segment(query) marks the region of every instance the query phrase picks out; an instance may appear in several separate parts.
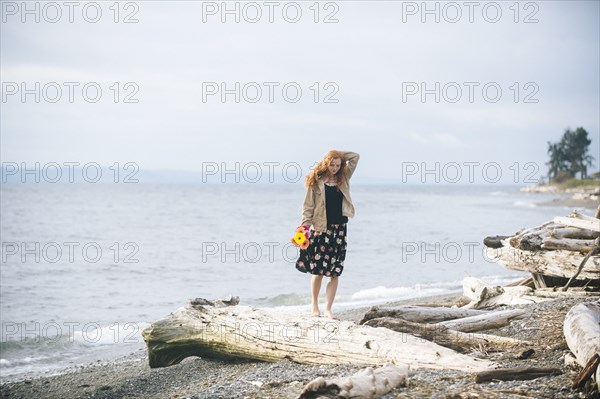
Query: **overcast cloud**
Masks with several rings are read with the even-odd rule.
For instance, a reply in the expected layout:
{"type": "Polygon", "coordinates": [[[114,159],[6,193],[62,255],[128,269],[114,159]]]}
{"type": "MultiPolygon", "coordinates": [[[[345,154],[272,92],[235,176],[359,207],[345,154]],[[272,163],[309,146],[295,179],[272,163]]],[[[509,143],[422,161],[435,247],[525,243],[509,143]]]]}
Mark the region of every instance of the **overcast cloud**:
{"type": "MultiPolygon", "coordinates": [[[[86,22],[81,13],[87,2],[79,2],[70,24],[67,6],[57,1],[63,15],[56,24],[44,20],[55,18],[56,10],[45,3],[27,2],[32,9],[38,4],[41,22],[35,23],[33,14],[22,15],[22,2],[2,2],[1,49],[2,84],[1,155],[3,162],[97,162],[101,164],[136,162],[142,170],[202,170],[203,162],[295,162],[308,167],[331,148],[356,151],[362,155],[357,181],[398,179],[402,163],[498,162],[507,173],[509,165],[533,162],[541,168],[537,175],[545,175],[547,141],[557,141],[566,128],[584,127],[591,135],[595,168],[600,164],[599,1],[548,1],[526,2],[476,2],[472,10],[462,2],[428,2],[427,7],[439,10],[439,23],[433,14],[421,15],[423,2],[359,1],[319,2],[319,22],[315,24],[315,2],[275,2],[272,24],[268,20],[268,3],[227,2],[229,9],[240,8],[240,23],[228,14],[223,24],[220,12],[222,2],[144,1],[121,3],[117,24],[111,2],[97,2],[103,14],[97,23],[86,22]],[[218,87],[223,81],[229,89],[256,81],[263,95],[253,104],[257,86],[251,83],[237,104],[232,93],[222,101],[219,93],[207,96],[206,89],[218,87]],[[89,81],[100,86],[103,94],[97,103],[86,102],[80,90],[89,81]],[[440,103],[435,103],[435,94],[428,94],[423,102],[419,93],[410,96],[407,89],[434,88],[440,83],[440,103]],[[21,86],[23,82],[31,89],[40,81],[40,103],[30,94],[22,100],[21,86]],[[291,82],[288,101],[295,96],[294,86],[303,89],[297,102],[287,101],[281,89],[291,82]],[[63,90],[59,101],[51,104],[55,91],[48,83],[56,81],[63,90]],[[76,82],[72,104],[69,100],[66,82],[76,82]],[[303,12],[297,23],[286,22],[286,17],[293,20],[297,7],[303,12]],[[255,23],[244,20],[255,17],[258,8],[263,16],[255,23]],[[115,82],[119,82],[119,102],[114,102],[115,82]],[[127,14],[138,23],[122,23],[127,14]],[[137,103],[123,102],[128,93],[137,103]],[[463,92],[455,103],[456,86],[463,92]],[[273,102],[269,102],[269,84],[273,89],[273,102]],[[323,23],[327,15],[338,23],[323,23]],[[469,101],[469,84],[473,89],[473,102],[469,101]],[[488,99],[481,91],[488,83],[488,99]],[[497,86],[503,91],[495,103],[497,86]],[[327,95],[338,103],[324,102],[327,95]],[[320,97],[315,103],[316,86],[320,97]]],[[[88,18],[94,15],[95,7],[87,6],[88,18]]]]}

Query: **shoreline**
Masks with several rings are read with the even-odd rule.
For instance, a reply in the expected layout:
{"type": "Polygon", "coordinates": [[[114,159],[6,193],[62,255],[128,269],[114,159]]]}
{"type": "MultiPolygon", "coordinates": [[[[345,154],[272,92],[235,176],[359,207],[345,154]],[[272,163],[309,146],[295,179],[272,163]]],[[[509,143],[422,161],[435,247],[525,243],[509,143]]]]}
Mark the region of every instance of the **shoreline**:
{"type": "Polygon", "coordinates": [[[583,199],[563,198],[557,198],[550,200],[536,203],[537,206],[549,206],[571,208],[582,208],[592,210],[596,209],[600,203],[598,200],[583,199]]]}
{"type": "MultiPolygon", "coordinates": [[[[358,323],[366,311],[374,306],[391,306],[412,305],[419,304],[424,301],[433,306],[442,306],[462,295],[459,290],[451,292],[431,295],[419,296],[403,299],[378,301],[371,304],[362,304],[351,307],[345,306],[334,314],[341,320],[353,321],[358,323]]],[[[104,366],[112,363],[127,362],[138,359],[136,352],[131,352],[128,354],[122,354],[110,359],[103,360],[97,359],[96,362],[80,363],[62,368],[36,372],[29,375],[18,375],[4,378],[0,380],[0,386],[10,384],[42,378],[50,378],[74,372],[86,367],[93,367],[104,366]]],[[[277,312],[283,311],[281,307],[273,307],[275,308],[243,304],[245,306],[249,306],[259,308],[271,309],[277,312]]],[[[143,347],[136,350],[138,351],[146,351],[143,339],[140,334],[141,343],[143,347]]],[[[322,317],[323,320],[330,320],[322,317]]]]}
{"type": "MultiPolygon", "coordinates": [[[[145,348],[112,361],[75,367],[60,375],[36,377],[17,382],[1,383],[0,398],[122,398],[288,398],[296,396],[305,384],[320,375],[326,378],[351,375],[365,367],[349,365],[304,365],[285,360],[272,363],[247,360],[228,360],[188,357],[179,364],[164,368],[150,369],[145,348]]],[[[477,384],[472,373],[444,370],[410,369],[408,387],[399,387],[382,398],[461,397],[461,393],[469,392],[487,398],[542,397],[565,398],[581,397],[582,391],[571,391],[570,384],[579,370],[564,365],[564,355],[569,352],[562,331],[564,316],[571,306],[585,300],[574,298],[564,298],[537,304],[516,306],[529,310],[528,317],[513,321],[509,326],[489,331],[494,334],[528,340],[532,346],[487,353],[484,348],[475,349],[470,355],[490,359],[506,367],[531,366],[556,367],[564,371],[561,375],[526,381],[511,381],[477,384]],[[519,354],[528,349],[534,349],[534,355],[524,360],[519,360],[519,354]]],[[[378,306],[420,305],[435,306],[451,306],[466,303],[462,293],[451,293],[389,302],[378,306]]],[[[358,321],[371,306],[337,311],[336,316],[341,320],[358,321]]]]}
{"type": "MultiPolygon", "coordinates": [[[[96,347],[90,348],[79,357],[62,359],[48,367],[36,368],[31,368],[26,372],[14,372],[8,367],[4,365],[0,366],[0,386],[7,385],[44,378],[51,378],[78,371],[83,368],[122,362],[139,361],[135,352],[141,349],[145,352],[146,346],[140,333],[134,337],[136,344],[124,349],[122,344],[114,344],[102,350],[96,347]]],[[[449,300],[462,294],[458,287],[454,287],[441,293],[413,292],[414,296],[402,298],[381,298],[351,303],[341,302],[334,304],[334,312],[337,318],[358,323],[366,311],[374,306],[392,306],[409,305],[429,303],[435,306],[443,306],[449,300]]],[[[310,304],[286,306],[277,305],[273,306],[242,302],[241,305],[270,310],[277,312],[289,312],[303,314],[310,312],[310,304]]],[[[520,272],[516,272],[511,276],[505,276],[498,281],[499,275],[487,276],[498,284],[503,285],[518,279],[520,272]]],[[[152,321],[147,321],[148,327],[152,321]]],[[[322,321],[329,320],[321,317],[322,321]]],[[[147,358],[143,361],[147,364],[147,358]]]]}
{"type": "Polygon", "coordinates": [[[521,188],[520,191],[525,193],[540,194],[553,194],[560,195],[560,197],[545,201],[536,202],[536,206],[549,206],[575,208],[596,209],[600,203],[600,181],[597,187],[591,186],[579,188],[563,188],[555,185],[529,186],[521,188]]]}

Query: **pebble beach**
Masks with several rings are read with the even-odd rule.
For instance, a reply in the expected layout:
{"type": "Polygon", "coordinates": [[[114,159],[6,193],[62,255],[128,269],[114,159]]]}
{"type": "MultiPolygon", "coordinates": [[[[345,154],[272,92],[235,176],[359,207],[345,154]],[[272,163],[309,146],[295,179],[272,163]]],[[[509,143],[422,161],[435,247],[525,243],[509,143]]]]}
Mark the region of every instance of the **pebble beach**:
{"type": "MultiPolygon", "coordinates": [[[[41,377],[3,384],[0,389],[2,398],[175,398],[179,399],[188,398],[294,398],[299,394],[305,384],[317,377],[332,378],[349,376],[363,368],[351,365],[321,366],[296,364],[288,360],[270,363],[256,361],[212,359],[190,357],[175,366],[152,369],[148,366],[146,351],[141,350],[111,362],[99,362],[67,370],[59,375],[41,377]]],[[[570,385],[580,369],[578,365],[565,365],[565,356],[569,351],[562,332],[563,320],[568,310],[583,299],[567,298],[535,304],[518,306],[527,310],[527,316],[513,321],[508,326],[484,333],[513,337],[532,342],[531,347],[515,347],[513,351],[491,352],[483,348],[473,348],[469,355],[495,361],[503,367],[557,367],[563,374],[526,381],[507,381],[476,384],[474,373],[426,369],[410,370],[408,386],[397,388],[382,398],[444,398],[448,399],[469,398],[599,398],[589,385],[581,389],[571,390],[570,385]],[[520,359],[522,352],[533,349],[533,354],[525,359],[520,359]]],[[[390,306],[405,305],[449,306],[464,304],[465,298],[458,294],[422,298],[386,304],[390,306]]],[[[359,321],[369,307],[365,307],[341,312],[337,315],[341,320],[359,321]]]]}

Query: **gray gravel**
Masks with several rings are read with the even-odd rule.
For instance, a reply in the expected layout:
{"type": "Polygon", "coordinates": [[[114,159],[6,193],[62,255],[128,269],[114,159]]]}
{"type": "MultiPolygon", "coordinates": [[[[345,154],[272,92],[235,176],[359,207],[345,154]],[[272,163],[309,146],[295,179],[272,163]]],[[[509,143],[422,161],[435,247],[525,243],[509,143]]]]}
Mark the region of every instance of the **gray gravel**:
{"type": "MultiPolygon", "coordinates": [[[[226,361],[214,359],[187,358],[180,364],[165,368],[149,369],[145,350],[141,350],[110,363],[97,363],[71,369],[60,375],[43,377],[0,385],[0,398],[196,398],[294,398],[307,382],[319,376],[332,378],[346,376],[362,369],[356,366],[324,366],[302,365],[285,360],[274,363],[247,361],[226,361]]],[[[564,367],[564,356],[568,351],[562,332],[562,323],[567,310],[581,300],[571,299],[563,299],[535,305],[522,306],[530,311],[528,317],[513,321],[510,326],[487,332],[499,335],[518,337],[532,342],[532,348],[517,348],[511,352],[486,352],[485,348],[474,348],[471,355],[490,359],[506,367],[529,366],[557,367],[564,371],[562,375],[541,378],[528,381],[513,381],[475,384],[474,374],[452,371],[424,370],[411,370],[408,387],[400,387],[383,397],[384,399],[401,398],[436,398],[440,399],[489,398],[576,398],[599,399],[598,394],[591,391],[589,386],[579,390],[571,390],[569,386],[579,370],[564,367]],[[519,355],[526,349],[533,349],[535,354],[524,360],[519,359],[519,355]]],[[[409,301],[413,303],[444,304],[461,302],[461,298],[455,295],[409,301]]],[[[338,318],[356,321],[361,318],[366,308],[339,313],[338,318]]]]}

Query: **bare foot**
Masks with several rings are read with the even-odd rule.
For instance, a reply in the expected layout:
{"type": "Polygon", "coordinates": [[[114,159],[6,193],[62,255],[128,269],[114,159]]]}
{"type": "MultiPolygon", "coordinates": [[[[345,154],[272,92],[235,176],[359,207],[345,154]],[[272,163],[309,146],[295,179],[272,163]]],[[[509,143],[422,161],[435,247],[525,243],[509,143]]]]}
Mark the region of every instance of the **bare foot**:
{"type": "Polygon", "coordinates": [[[325,317],[337,320],[337,318],[332,314],[331,310],[326,310],[324,313],[324,315],[325,317]]]}
{"type": "Polygon", "coordinates": [[[319,307],[313,307],[312,310],[312,316],[316,317],[320,317],[321,316],[320,311],[318,308],[319,307]]]}

